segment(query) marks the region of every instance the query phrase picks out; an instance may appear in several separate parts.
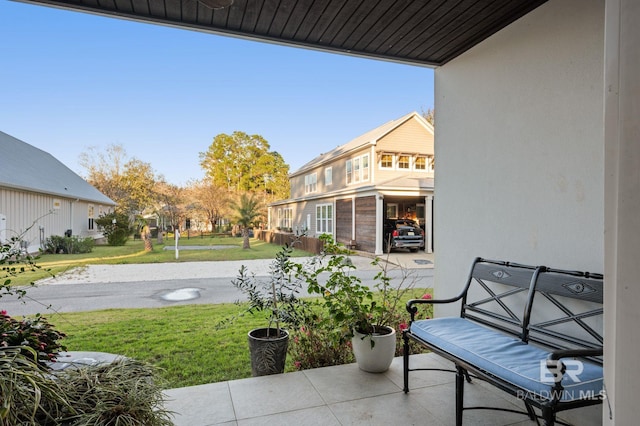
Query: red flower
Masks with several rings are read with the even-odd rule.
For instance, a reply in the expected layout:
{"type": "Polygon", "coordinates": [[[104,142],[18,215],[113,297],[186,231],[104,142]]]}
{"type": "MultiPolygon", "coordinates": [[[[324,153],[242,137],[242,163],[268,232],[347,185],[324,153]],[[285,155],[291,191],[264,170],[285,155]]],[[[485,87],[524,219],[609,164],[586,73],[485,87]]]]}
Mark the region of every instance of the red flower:
{"type": "Polygon", "coordinates": [[[398,327],[400,331],[404,331],[404,330],[408,329],[408,325],[404,322],[403,322],[401,323],[400,323],[398,327]]]}
{"type": "Polygon", "coordinates": [[[425,293],[422,297],[422,299],[428,300],[432,299],[432,295],[428,293],[425,293]]]}

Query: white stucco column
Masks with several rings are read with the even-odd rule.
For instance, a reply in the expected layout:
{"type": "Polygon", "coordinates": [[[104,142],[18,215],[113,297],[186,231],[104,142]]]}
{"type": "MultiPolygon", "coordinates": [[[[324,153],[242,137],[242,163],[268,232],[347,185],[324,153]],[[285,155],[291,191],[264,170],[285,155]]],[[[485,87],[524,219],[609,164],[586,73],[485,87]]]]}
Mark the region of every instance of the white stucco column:
{"type": "Polygon", "coordinates": [[[375,255],[383,255],[383,231],[384,209],[384,196],[381,194],[376,194],[376,216],[375,249],[375,255]]]}
{"type": "Polygon", "coordinates": [[[433,253],[433,195],[425,196],[425,228],[427,241],[425,242],[426,246],[425,249],[427,253],[433,253]]]}
{"type": "Polygon", "coordinates": [[[640,3],[635,0],[607,0],[605,7],[605,79],[604,83],[605,109],[604,119],[605,171],[605,304],[604,308],[605,334],[605,383],[608,397],[603,412],[603,425],[637,424],[637,406],[640,393],[640,370],[637,365],[638,353],[640,346],[638,327],[640,323],[640,199],[640,82],[640,28],[637,24],[640,20],[640,3]]]}

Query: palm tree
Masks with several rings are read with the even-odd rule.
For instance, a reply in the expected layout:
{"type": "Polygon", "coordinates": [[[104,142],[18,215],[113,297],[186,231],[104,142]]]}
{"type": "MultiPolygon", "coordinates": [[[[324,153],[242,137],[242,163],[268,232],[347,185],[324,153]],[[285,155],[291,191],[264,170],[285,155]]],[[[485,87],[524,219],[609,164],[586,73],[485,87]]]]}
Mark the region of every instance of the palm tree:
{"type": "Polygon", "coordinates": [[[249,227],[253,225],[257,218],[261,216],[259,200],[252,195],[242,194],[238,203],[235,203],[233,207],[236,212],[235,220],[242,228],[243,244],[242,249],[250,249],[249,231],[248,231],[249,227]]]}

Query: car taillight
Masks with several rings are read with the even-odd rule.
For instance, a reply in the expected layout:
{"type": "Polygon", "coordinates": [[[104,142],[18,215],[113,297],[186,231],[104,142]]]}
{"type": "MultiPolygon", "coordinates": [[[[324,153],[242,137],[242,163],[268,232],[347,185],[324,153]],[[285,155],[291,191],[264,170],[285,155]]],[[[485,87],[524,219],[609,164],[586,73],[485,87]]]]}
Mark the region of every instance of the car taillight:
{"type": "Polygon", "coordinates": [[[399,235],[399,234],[398,230],[393,230],[392,235],[394,237],[398,237],[399,235]]]}

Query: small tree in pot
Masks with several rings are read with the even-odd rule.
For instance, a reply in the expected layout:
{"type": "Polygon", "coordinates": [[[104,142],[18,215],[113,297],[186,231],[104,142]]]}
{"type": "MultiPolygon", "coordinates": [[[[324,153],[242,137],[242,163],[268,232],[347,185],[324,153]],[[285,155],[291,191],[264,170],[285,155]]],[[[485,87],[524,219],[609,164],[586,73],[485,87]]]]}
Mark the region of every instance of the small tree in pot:
{"type": "Polygon", "coordinates": [[[289,334],[287,330],[298,325],[303,318],[308,305],[298,297],[303,281],[297,277],[294,264],[290,259],[293,249],[291,244],[283,247],[277,254],[275,259],[270,266],[270,276],[266,279],[260,280],[243,265],[240,269],[237,278],[232,280],[232,284],[248,297],[248,307],[245,312],[253,314],[267,312],[267,327],[251,330],[248,335],[252,366],[252,374],[256,376],[283,373],[285,364],[289,334]]]}
{"type": "Polygon", "coordinates": [[[391,284],[391,278],[387,275],[386,264],[381,264],[377,258],[372,263],[382,268],[374,278],[374,284],[370,287],[362,283],[361,279],[353,273],[356,269],[349,257],[336,247],[331,238],[325,238],[325,253],[315,259],[310,268],[298,267],[298,273],[307,281],[309,293],[321,296],[321,303],[327,312],[325,327],[333,327],[339,340],[350,340],[356,360],[361,369],[370,372],[380,372],[388,370],[396,351],[396,333],[393,326],[401,321],[400,313],[404,311],[404,305],[401,301],[402,297],[415,286],[415,279],[411,281],[409,275],[404,269],[398,284],[391,284]],[[327,273],[329,278],[324,279],[327,273]]]}

